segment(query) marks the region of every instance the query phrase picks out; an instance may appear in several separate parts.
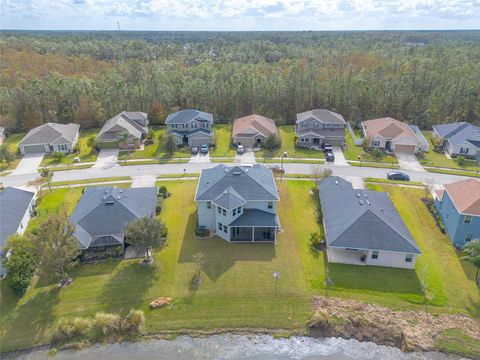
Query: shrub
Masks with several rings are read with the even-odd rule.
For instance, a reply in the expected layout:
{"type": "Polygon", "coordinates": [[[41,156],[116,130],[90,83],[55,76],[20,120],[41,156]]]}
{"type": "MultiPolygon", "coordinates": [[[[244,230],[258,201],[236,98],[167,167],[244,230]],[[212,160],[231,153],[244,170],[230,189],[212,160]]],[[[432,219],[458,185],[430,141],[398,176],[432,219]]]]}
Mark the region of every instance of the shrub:
{"type": "Polygon", "coordinates": [[[8,241],[8,246],[11,251],[11,255],[5,259],[4,266],[8,275],[8,284],[13,291],[18,294],[23,294],[28,288],[33,277],[38,260],[35,254],[35,250],[29,238],[24,238],[17,234],[13,234],[8,241]]]}
{"type": "Polygon", "coordinates": [[[320,231],[317,231],[310,234],[310,245],[312,249],[317,250],[322,250],[323,242],[323,240],[322,235],[320,231]]]}
{"type": "Polygon", "coordinates": [[[177,147],[173,136],[172,135],[168,135],[165,141],[165,148],[168,153],[171,154],[175,152],[177,147]]]}
{"type": "Polygon", "coordinates": [[[316,219],[318,224],[322,224],[323,218],[323,214],[321,209],[321,205],[319,196],[319,192],[316,186],[315,186],[311,188],[311,191],[312,195],[315,205],[315,209],[316,219]]]}
{"type": "Polygon", "coordinates": [[[105,336],[112,336],[118,334],[120,327],[121,320],[118,314],[100,312],[95,314],[94,321],[94,326],[96,333],[105,336]]]}
{"type": "Polygon", "coordinates": [[[371,151],[371,155],[377,160],[380,160],[384,158],[385,157],[385,153],[379,148],[375,148],[371,151]]]}
{"type": "Polygon", "coordinates": [[[97,145],[97,140],[95,135],[91,135],[87,140],[87,144],[88,146],[93,148],[94,147],[97,145]]]}
{"type": "Polygon", "coordinates": [[[434,200],[430,198],[423,198],[422,200],[425,205],[434,218],[435,221],[437,226],[444,235],[446,232],[445,226],[442,219],[441,218],[434,205],[434,200]]]}
{"type": "Polygon", "coordinates": [[[155,134],[153,130],[154,129],[149,128],[151,129],[148,129],[146,137],[148,139],[153,139],[155,134]]]}
{"type": "Polygon", "coordinates": [[[209,236],[210,233],[208,229],[202,226],[203,227],[196,226],[195,229],[195,235],[199,237],[205,237],[209,236]]]}
{"type": "Polygon", "coordinates": [[[58,321],[56,329],[53,336],[54,340],[59,341],[69,340],[79,336],[87,336],[92,326],[92,322],[90,319],[81,317],[76,317],[74,318],[62,318],[58,321]]]}
{"type": "Polygon", "coordinates": [[[461,155],[457,157],[456,160],[457,164],[461,166],[463,166],[465,163],[465,157],[461,155]]]}
{"type": "Polygon", "coordinates": [[[162,186],[158,189],[158,193],[164,197],[165,198],[168,191],[166,186],[162,186]]]}
{"type": "Polygon", "coordinates": [[[52,157],[55,161],[59,162],[65,157],[65,153],[59,151],[55,151],[51,153],[52,157]]]}
{"type": "Polygon", "coordinates": [[[145,322],[145,316],[143,311],[139,310],[131,309],[127,316],[126,317],[123,323],[123,330],[132,333],[139,333],[143,327],[143,326],[145,322]]]}
{"type": "Polygon", "coordinates": [[[269,135],[265,140],[263,143],[263,148],[267,150],[272,151],[276,149],[280,148],[281,143],[279,138],[277,136],[273,135],[269,135]]]}

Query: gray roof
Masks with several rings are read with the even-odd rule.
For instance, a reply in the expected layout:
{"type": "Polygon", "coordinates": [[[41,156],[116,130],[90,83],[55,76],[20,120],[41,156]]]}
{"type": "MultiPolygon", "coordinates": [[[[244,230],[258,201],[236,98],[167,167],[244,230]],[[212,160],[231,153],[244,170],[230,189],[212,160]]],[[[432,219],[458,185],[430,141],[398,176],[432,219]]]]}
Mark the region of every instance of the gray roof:
{"type": "Polygon", "coordinates": [[[409,125],[412,130],[418,138],[423,144],[427,144],[428,146],[428,142],[427,140],[423,134],[420,129],[417,125],[409,125]]]}
{"type": "Polygon", "coordinates": [[[197,133],[201,133],[206,135],[207,136],[212,136],[212,131],[208,129],[195,129],[197,130],[189,131],[182,131],[174,130],[169,132],[170,134],[175,135],[181,137],[185,136],[183,135],[190,136],[197,133]]]}
{"type": "Polygon", "coordinates": [[[155,212],[157,197],[157,187],[130,188],[96,187],[87,187],[84,193],[73,213],[71,219],[76,228],[74,235],[80,243],[81,248],[87,249],[96,239],[105,236],[111,236],[116,239],[119,243],[123,243],[123,239],[125,227],[135,219],[147,216],[153,216],[155,212]]]}
{"type": "Polygon", "coordinates": [[[476,140],[480,140],[480,127],[471,124],[467,122],[459,122],[455,123],[433,125],[433,128],[441,138],[447,139],[454,145],[460,144],[464,142],[469,139],[476,140]]]}
{"type": "Polygon", "coordinates": [[[256,209],[244,209],[243,214],[234,220],[229,226],[236,227],[279,227],[279,221],[277,215],[272,213],[256,209]]]}
{"type": "Polygon", "coordinates": [[[235,191],[235,195],[240,197],[247,201],[255,200],[272,201],[278,200],[279,196],[271,169],[260,164],[256,164],[252,166],[239,166],[227,167],[224,163],[212,168],[203,170],[200,177],[195,200],[214,201],[217,197],[225,192],[229,187],[235,191]]]}
{"type": "Polygon", "coordinates": [[[324,129],[304,129],[300,128],[297,130],[299,138],[300,137],[307,136],[310,134],[314,134],[316,136],[323,138],[341,137],[342,139],[345,135],[345,131],[344,128],[324,129]]]}
{"type": "Polygon", "coordinates": [[[325,235],[328,246],[347,248],[363,249],[421,254],[421,251],[392,203],[387,193],[367,190],[350,189],[344,185],[345,180],[338,177],[328,177],[318,182],[322,212],[324,217],[325,235]]]}
{"type": "Polygon", "coordinates": [[[146,120],[146,114],[139,112],[123,112],[106,121],[104,125],[100,131],[97,137],[100,140],[115,140],[118,135],[118,131],[110,132],[115,126],[119,126],[129,133],[130,136],[135,138],[140,139],[142,135],[142,133],[146,133],[146,129],[137,123],[137,119],[138,120],[145,118],[146,120]]]}
{"type": "Polygon", "coordinates": [[[214,204],[223,208],[227,210],[231,210],[242,205],[246,203],[246,200],[239,194],[237,193],[233,187],[229,186],[213,200],[214,204]]]}
{"type": "Polygon", "coordinates": [[[327,109],[316,109],[308,111],[302,113],[298,113],[296,122],[297,124],[306,120],[315,119],[325,124],[346,124],[346,122],[343,117],[343,116],[337,113],[327,109]]]}
{"type": "Polygon", "coordinates": [[[35,194],[31,192],[11,187],[7,187],[6,189],[0,192],[0,248],[4,247],[9,236],[16,232],[25,214],[29,208],[29,206],[35,194]]]}
{"type": "Polygon", "coordinates": [[[64,124],[50,123],[50,122],[37,127],[30,130],[20,142],[19,145],[51,144],[72,144],[79,130],[80,126],[79,124],[72,123],[68,124],[64,124]]]}
{"type": "Polygon", "coordinates": [[[212,114],[192,109],[186,109],[168,115],[165,124],[185,124],[195,119],[195,120],[203,122],[208,122],[209,124],[213,124],[213,118],[212,114]]]}

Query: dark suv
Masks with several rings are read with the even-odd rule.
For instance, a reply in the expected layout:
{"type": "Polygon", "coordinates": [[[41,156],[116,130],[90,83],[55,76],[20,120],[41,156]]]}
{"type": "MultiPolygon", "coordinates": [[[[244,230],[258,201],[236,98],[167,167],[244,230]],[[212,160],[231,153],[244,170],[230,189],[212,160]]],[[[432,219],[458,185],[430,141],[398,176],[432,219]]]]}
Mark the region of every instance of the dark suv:
{"type": "Polygon", "coordinates": [[[325,154],[326,161],[333,162],[335,159],[335,157],[332,151],[326,151],[325,154]]]}

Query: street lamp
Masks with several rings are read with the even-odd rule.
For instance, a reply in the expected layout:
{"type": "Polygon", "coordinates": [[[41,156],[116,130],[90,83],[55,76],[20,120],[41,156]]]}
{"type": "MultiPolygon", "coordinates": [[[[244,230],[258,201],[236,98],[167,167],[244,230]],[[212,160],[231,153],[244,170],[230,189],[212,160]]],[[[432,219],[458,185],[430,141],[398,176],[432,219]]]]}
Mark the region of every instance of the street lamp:
{"type": "Polygon", "coordinates": [[[275,272],[274,271],[273,276],[275,280],[275,296],[277,296],[278,280],[281,274],[280,272],[275,272]]]}

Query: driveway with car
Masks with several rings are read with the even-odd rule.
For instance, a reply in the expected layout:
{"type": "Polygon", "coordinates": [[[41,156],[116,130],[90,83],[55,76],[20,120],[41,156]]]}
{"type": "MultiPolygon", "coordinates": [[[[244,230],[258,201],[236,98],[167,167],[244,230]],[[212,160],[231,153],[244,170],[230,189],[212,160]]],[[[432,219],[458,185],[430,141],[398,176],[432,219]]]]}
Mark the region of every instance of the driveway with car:
{"type": "Polygon", "coordinates": [[[97,159],[95,165],[92,166],[95,168],[104,168],[102,169],[110,168],[114,166],[117,166],[119,150],[117,149],[101,149],[97,159]]]}
{"type": "Polygon", "coordinates": [[[211,162],[209,153],[205,154],[200,153],[196,154],[192,154],[189,160],[189,163],[209,163],[211,162]]]}
{"type": "Polygon", "coordinates": [[[32,173],[36,173],[41,163],[45,153],[35,153],[31,154],[25,154],[20,161],[15,169],[10,175],[18,175],[32,173]]]}
{"type": "Polygon", "coordinates": [[[400,152],[396,152],[395,154],[397,158],[400,168],[400,169],[416,171],[425,171],[424,169],[419,162],[416,155],[412,153],[400,152]]]}

